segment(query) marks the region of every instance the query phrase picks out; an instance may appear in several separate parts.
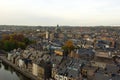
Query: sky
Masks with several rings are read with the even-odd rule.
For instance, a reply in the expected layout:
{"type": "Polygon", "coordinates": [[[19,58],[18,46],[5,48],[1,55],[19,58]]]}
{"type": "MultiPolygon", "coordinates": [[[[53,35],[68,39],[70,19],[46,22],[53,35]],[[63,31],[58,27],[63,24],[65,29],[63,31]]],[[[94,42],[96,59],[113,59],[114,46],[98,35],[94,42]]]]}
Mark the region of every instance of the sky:
{"type": "Polygon", "coordinates": [[[107,26],[112,25],[120,25],[120,0],[0,0],[0,25],[34,25],[49,26],[53,26],[58,24],[61,25],[82,26],[96,26],[103,25],[107,26]]]}

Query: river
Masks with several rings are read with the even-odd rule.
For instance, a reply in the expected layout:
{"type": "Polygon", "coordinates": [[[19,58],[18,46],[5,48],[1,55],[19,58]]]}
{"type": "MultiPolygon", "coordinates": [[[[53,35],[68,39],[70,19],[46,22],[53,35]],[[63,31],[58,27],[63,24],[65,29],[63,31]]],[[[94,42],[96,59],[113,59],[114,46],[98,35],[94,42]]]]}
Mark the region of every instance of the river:
{"type": "Polygon", "coordinates": [[[4,63],[1,63],[0,61],[0,80],[31,80],[27,78],[21,74],[17,72],[11,67],[4,63]]]}

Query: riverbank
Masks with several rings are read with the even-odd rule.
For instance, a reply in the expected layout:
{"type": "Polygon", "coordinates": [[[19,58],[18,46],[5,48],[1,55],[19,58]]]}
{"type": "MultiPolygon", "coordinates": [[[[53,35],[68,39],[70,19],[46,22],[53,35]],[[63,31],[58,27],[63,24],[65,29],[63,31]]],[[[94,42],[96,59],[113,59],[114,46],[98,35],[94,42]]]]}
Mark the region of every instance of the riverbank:
{"type": "Polygon", "coordinates": [[[18,72],[22,74],[31,80],[38,80],[35,76],[31,74],[26,71],[23,71],[15,65],[9,61],[7,60],[5,56],[0,56],[0,59],[7,64],[13,68],[18,72]]]}

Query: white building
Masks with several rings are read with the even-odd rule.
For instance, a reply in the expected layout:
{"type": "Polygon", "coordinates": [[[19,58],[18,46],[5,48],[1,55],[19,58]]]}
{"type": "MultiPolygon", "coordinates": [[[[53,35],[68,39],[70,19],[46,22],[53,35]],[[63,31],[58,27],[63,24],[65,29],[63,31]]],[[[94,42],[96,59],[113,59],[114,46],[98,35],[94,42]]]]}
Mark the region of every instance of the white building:
{"type": "Polygon", "coordinates": [[[46,31],[46,39],[49,39],[49,33],[50,32],[46,31]]]}
{"type": "Polygon", "coordinates": [[[7,59],[10,60],[11,60],[12,53],[8,53],[7,59]]]}
{"type": "Polygon", "coordinates": [[[32,71],[33,75],[38,76],[38,65],[34,63],[33,62],[33,67],[32,71]]]}
{"type": "Polygon", "coordinates": [[[24,65],[24,61],[21,59],[19,59],[19,66],[21,69],[24,65]]]}

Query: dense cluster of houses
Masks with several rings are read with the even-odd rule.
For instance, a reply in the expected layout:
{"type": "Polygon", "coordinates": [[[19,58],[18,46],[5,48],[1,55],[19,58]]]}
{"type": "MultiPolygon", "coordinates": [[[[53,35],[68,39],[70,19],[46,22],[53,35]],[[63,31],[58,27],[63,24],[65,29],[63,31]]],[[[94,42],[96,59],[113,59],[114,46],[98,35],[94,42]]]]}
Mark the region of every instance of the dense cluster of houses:
{"type": "Polygon", "coordinates": [[[50,47],[46,50],[42,50],[44,49],[38,50],[36,49],[30,45],[30,47],[28,47],[24,50],[20,49],[15,49],[8,53],[7,58],[10,61],[18,67],[22,69],[23,70],[27,71],[35,76],[40,80],[50,80],[48,79],[55,80],[85,80],[83,79],[91,80],[105,80],[110,79],[115,80],[119,80],[120,76],[120,61],[119,57],[116,57],[114,61],[113,59],[113,56],[115,56],[115,51],[113,50],[107,50],[97,49],[94,51],[93,49],[89,48],[82,48],[72,51],[71,52],[67,57],[63,55],[64,53],[65,52],[61,49],[48,46],[50,47]],[[52,54],[50,52],[49,48],[52,48],[54,50],[52,54]],[[115,62],[116,60],[116,64],[115,62]],[[98,78],[99,76],[99,79],[98,78]]]}
{"type": "Polygon", "coordinates": [[[41,33],[39,33],[39,30],[37,31],[36,36],[32,33],[27,35],[30,39],[34,39],[35,38],[37,42],[36,44],[29,45],[25,50],[19,49],[15,49],[8,53],[7,58],[10,61],[18,67],[26,71],[35,76],[40,80],[87,80],[119,80],[120,78],[120,49],[119,44],[120,36],[119,38],[117,34],[116,36],[118,37],[113,36],[116,34],[110,34],[110,32],[102,31],[99,30],[94,33],[84,33],[84,31],[79,33],[80,32],[75,32],[74,28],[73,31],[69,31],[72,29],[69,29],[63,32],[60,29],[58,25],[54,32],[47,30],[41,33]],[[63,47],[65,41],[69,39],[70,40],[71,40],[76,47],[75,49],[70,52],[67,56],[64,55],[65,51],[62,49],[62,45],[63,47]],[[103,34],[102,32],[104,32],[104,36],[103,34]],[[31,34],[32,36],[32,37],[30,36],[31,34]]]}

